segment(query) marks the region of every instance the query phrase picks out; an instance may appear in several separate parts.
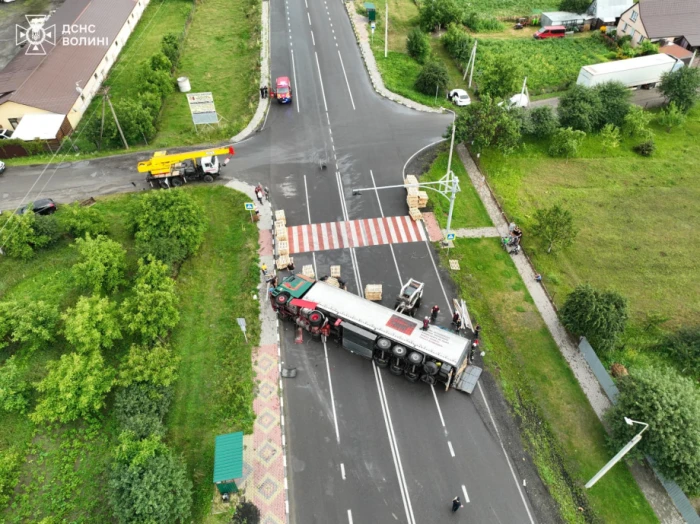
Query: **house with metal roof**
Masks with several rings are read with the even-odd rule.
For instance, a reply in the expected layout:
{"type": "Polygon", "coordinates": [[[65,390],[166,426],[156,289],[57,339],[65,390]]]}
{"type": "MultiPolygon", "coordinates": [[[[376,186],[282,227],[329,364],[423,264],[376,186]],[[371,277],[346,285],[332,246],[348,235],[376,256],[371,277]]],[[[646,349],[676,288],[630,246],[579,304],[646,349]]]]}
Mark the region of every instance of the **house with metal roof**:
{"type": "Polygon", "coordinates": [[[66,0],[56,11],[45,15],[28,15],[26,24],[17,28],[18,53],[0,73],[0,128],[15,130],[27,114],[48,115],[41,135],[61,136],[70,132],[77,126],[90,102],[99,89],[150,0],[66,0]]]}
{"type": "Polygon", "coordinates": [[[621,15],[634,4],[634,0],[594,0],[587,12],[592,15],[598,20],[600,25],[611,24],[615,24],[621,15]]]}
{"type": "Polygon", "coordinates": [[[658,41],[662,40],[666,43],[674,43],[691,50],[700,47],[700,0],[640,0],[637,4],[632,5],[622,14],[617,25],[617,36],[631,35],[631,44],[635,46],[646,40],[658,41]]]}

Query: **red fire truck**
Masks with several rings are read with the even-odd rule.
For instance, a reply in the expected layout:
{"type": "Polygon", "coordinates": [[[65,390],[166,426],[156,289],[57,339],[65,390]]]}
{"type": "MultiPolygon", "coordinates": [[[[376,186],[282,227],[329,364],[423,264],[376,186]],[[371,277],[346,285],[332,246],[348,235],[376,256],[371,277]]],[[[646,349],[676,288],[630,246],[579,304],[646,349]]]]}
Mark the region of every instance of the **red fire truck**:
{"type": "Polygon", "coordinates": [[[271,90],[271,94],[273,98],[277,99],[278,103],[282,104],[291,103],[292,99],[292,90],[289,78],[287,77],[277,77],[275,84],[275,88],[271,90]]]}

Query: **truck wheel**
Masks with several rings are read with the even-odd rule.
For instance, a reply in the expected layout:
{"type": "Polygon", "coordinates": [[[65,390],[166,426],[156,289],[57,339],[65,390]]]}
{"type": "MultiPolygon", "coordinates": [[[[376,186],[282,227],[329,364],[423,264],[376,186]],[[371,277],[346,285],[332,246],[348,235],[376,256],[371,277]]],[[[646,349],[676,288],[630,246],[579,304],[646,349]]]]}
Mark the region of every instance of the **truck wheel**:
{"type": "Polygon", "coordinates": [[[434,385],[436,382],[436,380],[434,376],[425,374],[421,376],[421,380],[426,383],[430,385],[434,385]]]}
{"type": "Polygon", "coordinates": [[[170,179],[170,182],[173,187],[178,187],[182,186],[184,182],[182,178],[180,177],[174,177],[170,179]]]}
{"type": "Polygon", "coordinates": [[[403,346],[399,345],[395,345],[392,350],[392,354],[396,357],[402,358],[406,356],[407,352],[407,349],[403,346]]]}
{"type": "Polygon", "coordinates": [[[169,188],[169,186],[166,180],[167,179],[161,179],[160,178],[159,183],[160,188],[165,189],[169,188]]]}
{"type": "Polygon", "coordinates": [[[308,315],[309,323],[313,326],[319,326],[323,324],[324,319],[324,315],[320,312],[316,310],[314,310],[308,315]]]}
{"type": "Polygon", "coordinates": [[[416,373],[412,373],[406,372],[404,376],[410,382],[414,383],[418,381],[419,379],[419,375],[416,373]]]}
{"type": "Polygon", "coordinates": [[[214,177],[212,175],[208,174],[205,174],[203,178],[204,182],[208,183],[212,183],[214,181],[214,177]]]}
{"type": "Polygon", "coordinates": [[[408,361],[413,365],[420,365],[423,361],[423,355],[420,353],[415,351],[410,353],[408,357],[408,361]]]}
{"type": "Polygon", "coordinates": [[[376,347],[384,352],[389,350],[391,348],[392,342],[387,339],[383,338],[379,338],[376,342],[376,347]]]}
{"type": "Polygon", "coordinates": [[[435,362],[431,361],[429,361],[424,364],[423,368],[426,374],[433,376],[437,374],[438,372],[438,367],[435,362]]]}
{"type": "Polygon", "coordinates": [[[286,305],[289,301],[290,300],[290,296],[287,292],[283,292],[281,293],[275,297],[275,302],[278,306],[282,306],[286,305]]]}

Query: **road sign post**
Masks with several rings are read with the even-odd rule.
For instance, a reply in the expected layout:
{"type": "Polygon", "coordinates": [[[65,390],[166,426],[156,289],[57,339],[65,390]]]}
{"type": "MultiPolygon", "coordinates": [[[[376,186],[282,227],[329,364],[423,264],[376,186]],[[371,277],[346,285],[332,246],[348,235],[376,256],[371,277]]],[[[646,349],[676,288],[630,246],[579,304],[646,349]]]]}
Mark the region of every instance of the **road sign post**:
{"type": "Polygon", "coordinates": [[[455,233],[448,233],[446,239],[447,237],[448,245],[448,257],[449,255],[449,251],[450,247],[449,242],[453,241],[455,238],[455,233]]]}
{"type": "Polygon", "coordinates": [[[254,203],[250,202],[251,203],[245,203],[245,209],[248,210],[249,210],[252,224],[254,222],[252,214],[254,209],[254,203]]]}
{"type": "Polygon", "coordinates": [[[241,329],[244,335],[244,336],[247,343],[246,326],[246,322],[244,318],[237,318],[237,322],[241,329]]]}

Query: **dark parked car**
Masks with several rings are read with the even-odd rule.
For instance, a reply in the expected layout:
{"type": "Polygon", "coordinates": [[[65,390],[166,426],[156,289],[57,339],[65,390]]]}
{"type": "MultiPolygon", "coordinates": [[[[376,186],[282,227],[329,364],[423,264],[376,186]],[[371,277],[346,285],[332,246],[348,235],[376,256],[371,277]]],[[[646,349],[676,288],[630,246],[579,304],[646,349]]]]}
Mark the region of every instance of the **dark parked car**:
{"type": "Polygon", "coordinates": [[[22,215],[26,213],[31,207],[35,214],[44,215],[49,215],[54,213],[57,209],[55,202],[49,198],[44,199],[39,199],[33,203],[27,204],[23,206],[17,210],[17,214],[22,215]]]}

